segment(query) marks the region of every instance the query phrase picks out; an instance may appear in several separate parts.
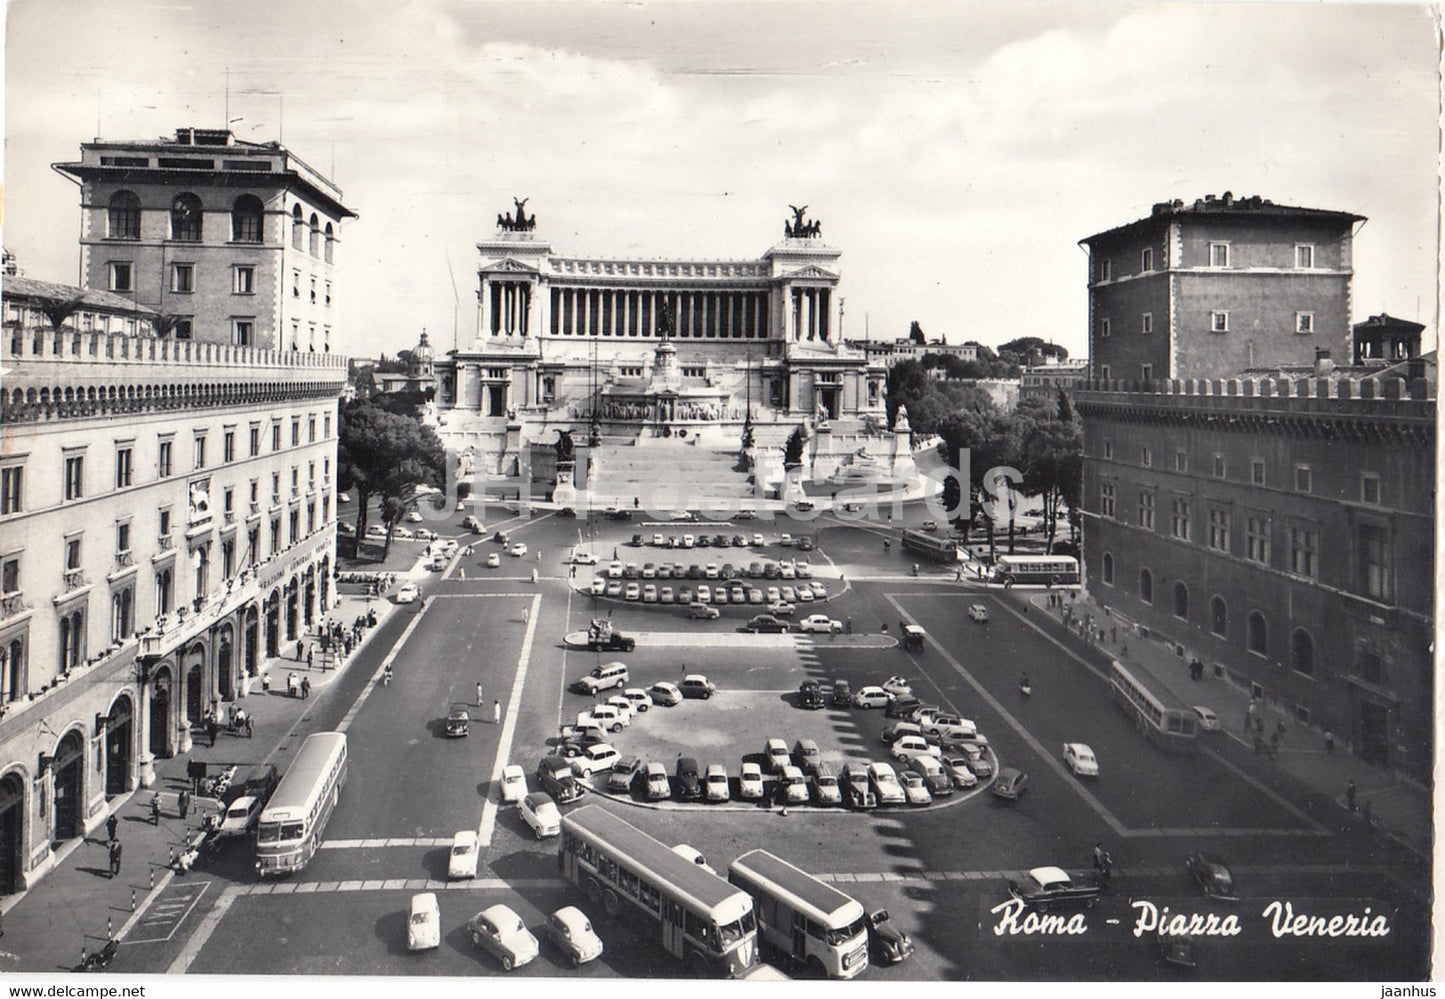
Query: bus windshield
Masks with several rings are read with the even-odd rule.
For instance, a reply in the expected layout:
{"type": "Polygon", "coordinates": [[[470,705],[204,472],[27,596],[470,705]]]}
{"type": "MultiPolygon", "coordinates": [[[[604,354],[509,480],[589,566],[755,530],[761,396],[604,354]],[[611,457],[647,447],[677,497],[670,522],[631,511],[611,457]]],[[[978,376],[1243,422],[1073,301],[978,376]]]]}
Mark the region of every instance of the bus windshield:
{"type": "Polygon", "coordinates": [[[865,921],[861,917],[844,927],[827,930],[824,936],[824,942],[830,946],[839,946],[853,939],[865,930],[865,921]]]}
{"type": "Polygon", "coordinates": [[[726,948],[738,942],[744,935],[754,932],[756,927],[754,913],[750,910],[739,920],[719,926],[717,934],[721,947],[726,948]]]}
{"type": "Polygon", "coordinates": [[[303,834],[304,825],[300,823],[273,823],[261,824],[258,831],[258,843],[275,843],[290,840],[300,839],[303,834]]]}

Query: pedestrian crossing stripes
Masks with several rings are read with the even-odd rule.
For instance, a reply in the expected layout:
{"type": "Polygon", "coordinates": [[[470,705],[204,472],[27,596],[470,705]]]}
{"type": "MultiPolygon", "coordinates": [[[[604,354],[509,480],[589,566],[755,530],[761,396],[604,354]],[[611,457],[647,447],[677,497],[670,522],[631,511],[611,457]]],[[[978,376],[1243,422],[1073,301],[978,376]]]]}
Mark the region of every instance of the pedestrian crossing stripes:
{"type": "Polygon", "coordinates": [[[323,850],[366,849],[404,847],[428,847],[451,846],[451,837],[396,837],[394,838],[377,838],[334,840],[323,842],[319,848],[323,850]]]}

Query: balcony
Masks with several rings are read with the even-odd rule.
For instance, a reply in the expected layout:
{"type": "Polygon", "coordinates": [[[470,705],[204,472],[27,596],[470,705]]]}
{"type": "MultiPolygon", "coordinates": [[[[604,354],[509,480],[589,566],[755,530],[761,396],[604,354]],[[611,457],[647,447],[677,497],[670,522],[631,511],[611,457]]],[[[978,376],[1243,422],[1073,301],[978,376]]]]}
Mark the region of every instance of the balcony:
{"type": "Polygon", "coordinates": [[[66,592],[73,591],[87,584],[81,569],[70,569],[63,572],[63,581],[66,592]]]}
{"type": "Polygon", "coordinates": [[[120,569],[131,567],[135,565],[134,553],[129,550],[125,550],[116,553],[115,557],[117,568],[120,569]]]}
{"type": "Polygon", "coordinates": [[[24,601],[23,594],[19,591],[8,593],[0,594],[0,617],[10,617],[29,609],[29,605],[24,601]]]}
{"type": "Polygon", "coordinates": [[[259,515],[261,511],[261,505],[257,502],[251,502],[249,505],[249,514],[253,516],[255,515],[259,515]]]}
{"type": "Polygon", "coordinates": [[[291,494],[292,498],[299,498],[301,491],[299,485],[293,485],[291,488],[291,494]]]}
{"type": "Polygon", "coordinates": [[[160,551],[170,551],[173,547],[173,538],[169,535],[163,535],[158,537],[157,544],[160,551]]]}
{"type": "Polygon", "coordinates": [[[227,525],[231,525],[235,523],[236,517],[234,510],[227,510],[223,512],[224,523],[227,525]]]}

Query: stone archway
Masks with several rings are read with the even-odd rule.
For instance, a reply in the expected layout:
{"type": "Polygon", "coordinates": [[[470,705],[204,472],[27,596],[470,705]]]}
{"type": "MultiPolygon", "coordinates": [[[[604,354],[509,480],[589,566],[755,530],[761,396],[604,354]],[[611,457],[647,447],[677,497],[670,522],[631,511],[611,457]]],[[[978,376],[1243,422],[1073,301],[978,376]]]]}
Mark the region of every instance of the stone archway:
{"type": "Polygon", "coordinates": [[[25,780],[21,775],[13,771],[0,778],[0,895],[11,894],[22,888],[24,846],[25,794],[25,780]]]}
{"type": "Polygon", "coordinates": [[[195,642],[185,650],[182,663],[185,703],[184,720],[193,726],[200,723],[204,713],[205,689],[204,678],[207,648],[199,642],[195,642]]]}
{"type": "Polygon", "coordinates": [[[61,740],[56,749],[51,769],[52,777],[52,821],[53,839],[58,842],[84,835],[84,739],[79,731],[72,729],[61,740]]]}
{"type": "Polygon", "coordinates": [[[150,698],[148,746],[150,753],[155,757],[166,758],[171,755],[171,734],[174,727],[170,719],[172,695],[172,674],[168,665],[157,670],[154,676],[150,698]]]}
{"type": "Polygon", "coordinates": [[[273,590],[265,600],[265,620],[266,658],[277,658],[280,654],[281,633],[280,594],[279,590],[273,590]]]}
{"type": "Polygon", "coordinates": [[[134,731],[133,718],[134,710],[130,697],[122,693],[113,704],[108,713],[104,740],[106,784],[105,792],[108,797],[119,796],[132,788],[131,770],[133,761],[134,731]]]}

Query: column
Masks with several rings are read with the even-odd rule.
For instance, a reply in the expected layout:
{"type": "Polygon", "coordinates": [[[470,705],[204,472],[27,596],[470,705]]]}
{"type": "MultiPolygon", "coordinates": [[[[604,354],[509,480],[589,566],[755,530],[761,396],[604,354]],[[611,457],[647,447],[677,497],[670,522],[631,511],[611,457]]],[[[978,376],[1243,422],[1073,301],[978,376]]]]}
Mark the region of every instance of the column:
{"type": "Polygon", "coordinates": [[[830,340],[831,326],[831,316],[830,312],[831,302],[830,290],[825,288],[819,290],[819,311],[818,316],[820,337],[825,341],[830,340]]]}
{"type": "Polygon", "coordinates": [[[480,312],[478,320],[478,338],[489,333],[492,311],[490,303],[491,284],[484,276],[481,280],[479,292],[479,306],[480,312]]]}
{"type": "Polygon", "coordinates": [[[785,285],[782,290],[782,304],[783,338],[785,342],[793,342],[796,338],[795,306],[793,289],[789,286],[785,285]]]}
{"type": "Polygon", "coordinates": [[[810,341],[814,339],[814,330],[812,324],[812,311],[811,307],[812,289],[803,289],[800,298],[800,337],[810,341]]]}
{"type": "Polygon", "coordinates": [[[522,331],[522,335],[537,335],[538,331],[537,322],[537,287],[531,283],[521,285],[524,304],[522,331]]]}
{"type": "Polygon", "coordinates": [[[632,311],[631,304],[632,292],[627,290],[622,291],[623,305],[623,310],[622,323],[624,334],[631,336],[636,336],[631,327],[632,311]]]}
{"type": "Polygon", "coordinates": [[[581,334],[587,336],[591,336],[590,319],[590,292],[586,289],[579,289],[580,307],[581,334]]]}
{"type": "Polygon", "coordinates": [[[711,325],[712,316],[710,307],[711,293],[703,292],[698,294],[701,301],[701,327],[700,334],[704,337],[712,336],[713,332],[711,325]]]}

